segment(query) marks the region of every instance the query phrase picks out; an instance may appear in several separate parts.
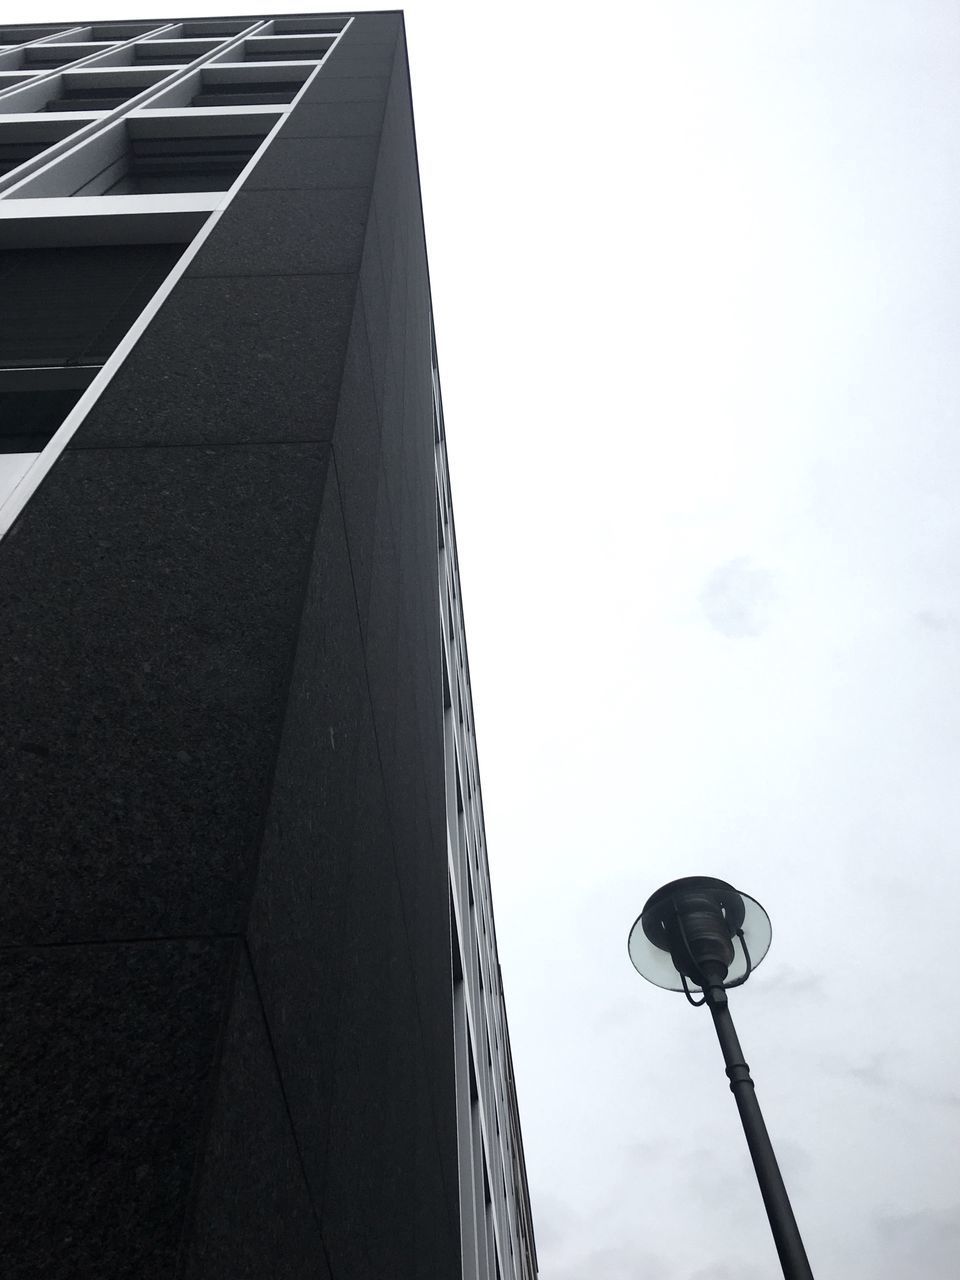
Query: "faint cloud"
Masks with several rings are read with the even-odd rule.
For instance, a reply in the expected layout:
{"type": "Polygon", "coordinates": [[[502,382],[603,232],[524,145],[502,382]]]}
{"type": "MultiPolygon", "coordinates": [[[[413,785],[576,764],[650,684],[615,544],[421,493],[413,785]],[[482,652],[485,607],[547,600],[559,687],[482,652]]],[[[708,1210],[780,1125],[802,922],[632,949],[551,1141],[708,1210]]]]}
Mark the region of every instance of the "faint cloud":
{"type": "Polygon", "coordinates": [[[929,610],[923,610],[914,613],[914,619],[919,625],[928,630],[941,633],[954,629],[955,625],[955,620],[952,615],[929,610]]]}
{"type": "Polygon", "coordinates": [[[744,1166],[743,1153],[738,1145],[733,1154],[725,1147],[699,1146],[677,1157],[678,1178],[686,1197],[707,1206],[723,1204],[726,1220],[734,1227],[744,1230],[755,1217],[756,1186],[749,1180],[737,1176],[744,1166]]]}
{"type": "Polygon", "coordinates": [[[535,1228],[538,1250],[543,1254],[559,1251],[571,1233],[575,1235],[580,1231],[579,1219],[571,1206],[561,1199],[546,1192],[539,1192],[535,1199],[535,1228]]]}
{"type": "MultiPolygon", "coordinates": [[[[674,1261],[664,1255],[651,1252],[647,1246],[628,1239],[615,1244],[597,1247],[590,1242],[603,1233],[595,1216],[586,1217],[562,1197],[538,1192],[534,1198],[534,1224],[541,1275],[552,1280],[651,1280],[680,1280],[674,1261]]],[[[637,1160],[630,1183],[650,1176],[652,1151],[643,1152],[643,1143],[629,1144],[637,1160]]]]}
{"type": "Polygon", "coordinates": [[[635,1164],[643,1171],[648,1171],[654,1163],[665,1157],[671,1149],[669,1144],[664,1140],[635,1140],[624,1144],[621,1148],[621,1154],[624,1160],[628,1165],[635,1164]]]}
{"type": "Polygon", "coordinates": [[[736,1266],[732,1267],[725,1264],[712,1265],[697,1271],[690,1276],[689,1280],[767,1280],[767,1276],[758,1269],[738,1263],[736,1266]]]}
{"type": "Polygon", "coordinates": [[[889,1069],[889,1060],[887,1054],[874,1054],[863,1061],[855,1062],[823,1059],[820,1065],[826,1074],[837,1078],[853,1080],[862,1085],[879,1089],[889,1089],[897,1083],[892,1079],[889,1069]]]}
{"type": "Polygon", "coordinates": [[[908,1213],[879,1215],[875,1220],[875,1226],[890,1264],[895,1268],[903,1266],[902,1272],[895,1270],[892,1274],[931,1277],[945,1277],[955,1275],[957,1258],[960,1254],[960,1205],[948,1211],[920,1211],[908,1213]]]}
{"type": "Polygon", "coordinates": [[[781,1136],[777,1142],[777,1157],[782,1170],[795,1188],[803,1184],[813,1169],[813,1160],[807,1148],[795,1141],[781,1136]]]}
{"type": "Polygon", "coordinates": [[[673,1266],[666,1258],[641,1250],[634,1250],[628,1246],[594,1250],[581,1254],[567,1263],[549,1267],[550,1280],[637,1280],[641,1277],[645,1280],[677,1280],[677,1273],[673,1266]]]}
{"type": "Polygon", "coordinates": [[[757,989],[765,996],[769,996],[779,1002],[788,994],[791,998],[802,997],[823,997],[825,993],[825,975],[810,971],[799,969],[789,965],[781,965],[777,971],[775,984],[757,989]]]}
{"type": "Polygon", "coordinates": [[[731,638],[749,638],[761,635],[770,625],[777,598],[773,575],[769,571],[757,566],[747,557],[738,557],[714,569],[705,580],[699,598],[704,613],[711,625],[720,633],[731,638]]]}
{"type": "Polygon", "coordinates": [[[887,1056],[882,1054],[875,1054],[868,1062],[848,1067],[847,1074],[865,1085],[877,1088],[889,1088],[893,1086],[894,1082],[890,1074],[887,1056]]]}
{"type": "Polygon", "coordinates": [[[927,1105],[942,1106],[954,1109],[960,1106],[960,1093],[948,1090],[932,1089],[925,1084],[893,1071],[891,1055],[878,1053],[859,1063],[839,1062],[835,1059],[821,1061],[820,1065],[825,1073],[836,1078],[852,1080],[859,1084],[875,1090],[891,1090],[902,1096],[927,1105]]]}

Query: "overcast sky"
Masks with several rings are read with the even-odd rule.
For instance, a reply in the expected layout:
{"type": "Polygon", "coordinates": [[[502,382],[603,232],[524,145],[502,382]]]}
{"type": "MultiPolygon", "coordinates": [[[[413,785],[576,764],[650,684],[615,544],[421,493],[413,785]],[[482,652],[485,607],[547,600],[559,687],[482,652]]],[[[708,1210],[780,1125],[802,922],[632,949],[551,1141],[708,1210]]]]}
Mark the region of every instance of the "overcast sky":
{"type": "MultiPolygon", "coordinates": [[[[642,982],[626,959],[626,932],[651,890],[680,874],[717,874],[759,898],[774,919],[772,952],[732,1005],[818,1280],[954,1280],[960,1255],[960,1035],[954,979],[960,887],[960,439],[960,4],[944,0],[784,0],[476,6],[412,0],[407,25],[498,931],[543,1280],[770,1280],[778,1266],[708,1015],[642,982]]],[[[14,4],[7,20],[131,17],[158,11],[145,2],[14,4]]],[[[206,2],[180,13],[254,13],[253,6],[206,2]]]]}

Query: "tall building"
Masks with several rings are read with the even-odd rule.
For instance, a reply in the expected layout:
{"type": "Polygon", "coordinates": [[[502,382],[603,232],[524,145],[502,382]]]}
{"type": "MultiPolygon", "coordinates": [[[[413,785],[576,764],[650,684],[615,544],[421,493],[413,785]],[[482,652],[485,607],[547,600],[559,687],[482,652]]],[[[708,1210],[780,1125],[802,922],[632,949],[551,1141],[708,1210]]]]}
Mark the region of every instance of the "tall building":
{"type": "Polygon", "coordinates": [[[532,1280],[536,1263],[492,911],[402,17],[381,13],[19,27],[0,30],[0,431],[7,495],[0,514],[0,741],[2,745],[2,1263],[4,1277],[394,1280],[532,1280]]]}

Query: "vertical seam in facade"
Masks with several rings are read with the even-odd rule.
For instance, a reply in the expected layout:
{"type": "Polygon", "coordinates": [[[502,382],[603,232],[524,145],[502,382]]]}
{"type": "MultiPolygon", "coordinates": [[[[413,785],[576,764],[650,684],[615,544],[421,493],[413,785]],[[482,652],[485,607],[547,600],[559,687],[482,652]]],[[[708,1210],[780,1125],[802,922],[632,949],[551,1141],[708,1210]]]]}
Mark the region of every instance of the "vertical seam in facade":
{"type": "Polygon", "coordinates": [[[230,959],[230,969],[225,986],[225,996],[222,1007],[213,1057],[204,1089],[206,1105],[202,1113],[188,1191],[186,1195],[174,1268],[176,1277],[184,1277],[188,1263],[198,1200],[207,1158],[210,1135],[217,1107],[223,1057],[237,983],[241,956],[244,948],[244,940],[239,935],[232,935],[234,942],[230,959]]]}
{"type": "Polygon", "coordinates": [[[248,940],[244,937],[242,945],[243,952],[248,962],[255,993],[276,1074],[276,1079],[283,1102],[284,1111],[296,1152],[305,1193],[309,1202],[311,1214],[315,1222],[326,1266],[331,1280],[335,1280],[334,1273],[323,1232],[320,1214],[312,1190],[284,1079],[252,954],[248,940]]]}

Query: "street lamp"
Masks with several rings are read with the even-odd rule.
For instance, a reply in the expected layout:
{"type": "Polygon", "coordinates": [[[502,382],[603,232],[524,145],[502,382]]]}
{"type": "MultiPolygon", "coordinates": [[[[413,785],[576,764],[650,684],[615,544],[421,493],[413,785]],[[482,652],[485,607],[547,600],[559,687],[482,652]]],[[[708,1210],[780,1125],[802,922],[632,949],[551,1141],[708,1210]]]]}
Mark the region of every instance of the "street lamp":
{"type": "Polygon", "coordinates": [[[814,1280],[729,1010],[726,989],[742,985],[765,956],[771,941],[771,922],[761,905],[722,880],[706,877],[688,877],[668,883],[651,896],[630,931],[627,948],[636,971],[655,985],[684,993],[692,1005],[706,1004],[711,1012],[740,1116],[782,1267],[786,1280],[814,1280]],[[691,985],[701,993],[698,999],[691,992],[691,985]]]}

